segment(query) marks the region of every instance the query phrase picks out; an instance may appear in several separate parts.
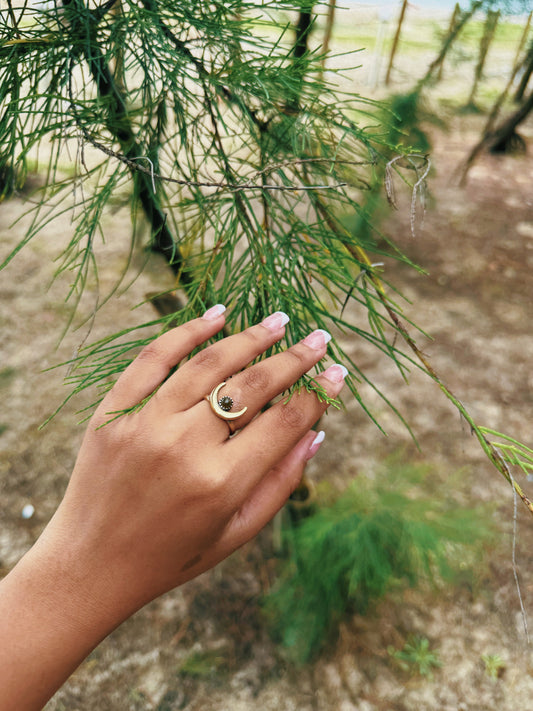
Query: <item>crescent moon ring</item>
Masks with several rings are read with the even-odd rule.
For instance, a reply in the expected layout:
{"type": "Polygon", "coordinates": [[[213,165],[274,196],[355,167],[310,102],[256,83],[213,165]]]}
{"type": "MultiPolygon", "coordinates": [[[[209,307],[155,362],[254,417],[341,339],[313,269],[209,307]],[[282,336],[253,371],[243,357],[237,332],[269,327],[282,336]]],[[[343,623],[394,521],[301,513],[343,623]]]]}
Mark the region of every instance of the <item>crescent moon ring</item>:
{"type": "Polygon", "coordinates": [[[205,398],[209,403],[214,413],[223,420],[234,420],[242,416],[247,411],[247,407],[235,412],[228,412],[222,409],[218,401],[218,393],[226,383],[225,381],[215,387],[210,394],[205,396],[205,398]]]}

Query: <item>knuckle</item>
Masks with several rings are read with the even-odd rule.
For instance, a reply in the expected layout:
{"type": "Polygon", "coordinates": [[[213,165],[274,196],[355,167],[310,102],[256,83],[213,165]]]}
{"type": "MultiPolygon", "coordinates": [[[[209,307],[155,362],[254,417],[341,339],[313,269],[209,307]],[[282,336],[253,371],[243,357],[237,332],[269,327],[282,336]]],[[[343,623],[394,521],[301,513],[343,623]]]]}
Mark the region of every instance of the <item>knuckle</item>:
{"type": "Polygon", "coordinates": [[[157,460],[175,459],[175,436],[163,427],[151,433],[150,435],[148,444],[153,453],[154,458],[157,460]]]}
{"type": "Polygon", "coordinates": [[[281,406],[280,411],[280,417],[282,424],[288,428],[295,429],[300,429],[307,424],[308,419],[305,411],[303,407],[295,402],[293,397],[289,403],[281,406]]]}
{"type": "Polygon", "coordinates": [[[309,362],[308,354],[298,345],[296,345],[288,349],[285,353],[287,356],[293,359],[299,368],[307,369],[309,362]]]}
{"type": "Polygon", "coordinates": [[[296,468],[288,473],[278,465],[279,466],[274,467],[274,473],[279,483],[278,490],[283,493],[283,497],[286,501],[291,496],[301,483],[303,472],[301,468],[296,468]]]}
{"type": "Polygon", "coordinates": [[[261,331],[260,333],[257,328],[250,328],[240,334],[249,341],[251,347],[254,351],[261,352],[266,349],[264,335],[261,331]]]}
{"type": "Polygon", "coordinates": [[[211,467],[209,471],[204,473],[202,477],[203,495],[210,501],[214,503],[215,507],[221,504],[221,502],[225,500],[227,493],[228,477],[225,470],[215,467],[211,467]]]}
{"type": "Polygon", "coordinates": [[[180,334],[187,335],[192,337],[196,337],[198,330],[196,321],[188,321],[176,327],[180,330],[180,334]]]}
{"type": "Polygon", "coordinates": [[[202,350],[193,357],[190,362],[193,367],[205,368],[217,370],[221,363],[221,356],[217,349],[211,346],[202,350]]]}
{"type": "Polygon", "coordinates": [[[186,346],[190,350],[204,342],[206,339],[205,334],[197,320],[193,321],[189,321],[177,327],[176,331],[179,335],[180,339],[186,346]]]}
{"type": "Polygon", "coordinates": [[[158,340],[155,340],[143,348],[137,357],[137,361],[157,362],[155,363],[161,362],[164,358],[164,352],[158,340]]]}
{"type": "Polygon", "coordinates": [[[268,387],[270,380],[269,375],[264,368],[260,366],[256,366],[243,371],[242,375],[243,383],[243,387],[248,390],[259,392],[264,392],[268,387]]]}

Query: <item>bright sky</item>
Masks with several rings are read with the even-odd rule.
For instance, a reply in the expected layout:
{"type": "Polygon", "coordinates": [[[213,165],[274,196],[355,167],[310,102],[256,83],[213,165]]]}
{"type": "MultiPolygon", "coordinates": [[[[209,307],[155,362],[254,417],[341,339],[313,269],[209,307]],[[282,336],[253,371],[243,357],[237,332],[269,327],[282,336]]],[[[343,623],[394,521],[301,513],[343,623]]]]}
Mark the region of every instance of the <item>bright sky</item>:
{"type": "MultiPolygon", "coordinates": [[[[396,13],[401,6],[403,0],[377,0],[373,2],[369,0],[337,0],[338,7],[359,5],[368,8],[374,8],[378,9],[384,13],[396,13]]],[[[457,0],[409,0],[409,5],[414,9],[422,10],[427,9],[433,11],[439,10],[443,12],[452,12],[457,0]]],[[[464,10],[470,6],[470,0],[459,0],[461,6],[464,10]]],[[[528,11],[533,9],[533,0],[528,3],[528,11]]]]}

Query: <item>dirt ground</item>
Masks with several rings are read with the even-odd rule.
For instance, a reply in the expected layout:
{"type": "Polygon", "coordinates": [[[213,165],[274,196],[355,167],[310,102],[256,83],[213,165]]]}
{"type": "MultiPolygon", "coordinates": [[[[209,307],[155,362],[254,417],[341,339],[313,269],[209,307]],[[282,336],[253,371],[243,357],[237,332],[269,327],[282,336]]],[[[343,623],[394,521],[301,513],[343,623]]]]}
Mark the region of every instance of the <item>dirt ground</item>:
{"type": "MultiPolygon", "coordinates": [[[[352,401],[345,410],[326,419],[327,442],[309,469],[316,481],[325,477],[342,486],[359,473],[374,474],[387,455],[403,450],[403,458],[433,463],[445,481],[448,474],[463,469],[462,495],[465,502],[494,501],[502,539],[476,587],[460,586],[440,591],[412,590],[389,598],[366,617],[349,617],[319,659],[301,670],[288,665],[269,638],[261,621],[259,599],[274,578],[270,529],[216,569],[146,607],[103,642],[47,706],[47,711],[120,711],[186,709],[190,711],[327,711],[513,711],[530,708],[533,691],[533,648],[527,645],[512,566],[513,497],[510,489],[486,460],[457,413],[431,381],[414,371],[408,384],[359,342],[345,345],[409,420],[421,447],[418,452],[404,428],[376,399],[372,404],[389,436],[384,437],[352,401]],[[401,647],[410,633],[427,637],[443,663],[430,678],[406,675],[392,663],[386,647],[401,647]],[[213,661],[212,667],[194,676],[179,671],[193,653],[213,661]],[[505,666],[501,678],[490,679],[480,658],[486,654],[500,655],[505,666]]],[[[387,265],[389,277],[410,301],[404,311],[434,338],[418,338],[434,367],[479,422],[533,444],[533,332],[530,317],[533,301],[533,157],[480,158],[465,188],[452,184],[451,174],[479,133],[481,117],[454,117],[447,132],[433,132],[433,174],[430,181],[431,199],[423,227],[414,239],[410,234],[408,209],[389,215],[386,229],[408,255],[428,272],[425,276],[399,265],[387,265]]],[[[67,278],[51,283],[54,267],[50,260],[68,223],[54,223],[12,262],[0,278],[0,521],[0,574],[5,574],[39,534],[62,497],[82,434],[74,411],[84,403],[67,406],[41,433],[37,428],[65,395],[61,371],[42,370],[69,357],[85,337],[87,323],[56,344],[68,311],[63,301],[67,278]],[[36,508],[28,521],[20,513],[29,502],[36,508]]],[[[131,310],[154,287],[157,264],[149,266],[127,295],[120,295],[103,308],[91,334],[92,339],[121,323],[139,323],[151,317],[150,305],[131,310]]],[[[527,618],[533,631],[533,520],[519,503],[516,561],[527,618]]],[[[107,246],[102,282],[109,281],[124,259],[128,220],[126,210],[120,207],[106,218],[106,228],[117,236],[107,246]]],[[[16,198],[0,206],[0,236],[2,255],[16,242],[27,219],[10,228],[25,206],[16,198]]],[[[88,315],[92,306],[90,292],[80,309],[88,315]]],[[[532,124],[521,131],[533,146],[532,124]]]]}

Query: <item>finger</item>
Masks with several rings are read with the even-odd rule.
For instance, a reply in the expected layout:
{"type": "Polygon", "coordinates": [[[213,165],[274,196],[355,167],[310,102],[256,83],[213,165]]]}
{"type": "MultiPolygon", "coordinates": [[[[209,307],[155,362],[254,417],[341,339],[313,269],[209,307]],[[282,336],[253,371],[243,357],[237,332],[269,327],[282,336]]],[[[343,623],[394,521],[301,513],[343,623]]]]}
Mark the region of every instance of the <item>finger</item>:
{"type": "MultiPolygon", "coordinates": [[[[262,473],[269,471],[292,449],[301,438],[324,413],[327,408],[327,403],[321,402],[315,393],[303,390],[297,394],[293,394],[289,401],[281,401],[260,415],[236,436],[223,444],[223,456],[233,463],[236,468],[241,468],[245,473],[240,482],[243,501],[258,484],[262,477],[262,473]],[[250,452],[253,452],[253,467],[249,466],[250,452]]],[[[314,380],[325,390],[329,397],[334,398],[340,393],[348,370],[342,366],[337,364],[330,367],[314,380]]]]}
{"type": "Polygon", "coordinates": [[[188,570],[186,579],[192,578],[211,567],[255,536],[281,508],[300,481],[307,461],[317,452],[324,434],[311,431],[306,433],[290,452],[266,475],[236,511],[233,503],[232,512],[222,536],[210,550],[209,555],[188,570]]]}
{"type": "Polygon", "coordinates": [[[281,393],[289,389],[300,377],[306,373],[325,356],[327,344],[331,337],[325,330],[315,330],[299,343],[286,350],[247,368],[228,380],[222,389],[218,392],[217,397],[230,397],[231,409],[229,414],[237,413],[246,407],[246,412],[231,423],[234,431],[243,427],[252,420],[261,409],[281,393]]]}
{"type": "Polygon", "coordinates": [[[305,435],[275,467],[271,469],[255,488],[230,523],[223,542],[232,549],[236,549],[253,537],[267,524],[282,507],[298,486],[303,474],[306,463],[316,454],[324,438],[324,433],[311,430],[305,435]]]}
{"type": "Polygon", "coordinates": [[[240,333],[223,339],[203,350],[181,366],[164,384],[157,394],[158,401],[171,412],[183,411],[198,403],[219,383],[239,371],[281,339],[285,331],[285,325],[289,319],[287,315],[281,312],[276,312],[265,319],[262,323],[249,328],[240,333]]]}
{"type": "Polygon", "coordinates": [[[104,402],[105,411],[112,409],[117,410],[132,406],[140,402],[154,391],[165,379],[173,368],[196,348],[217,333],[224,325],[224,306],[216,305],[210,309],[201,317],[188,322],[163,334],[143,349],[137,357],[120,376],[104,402]]]}

